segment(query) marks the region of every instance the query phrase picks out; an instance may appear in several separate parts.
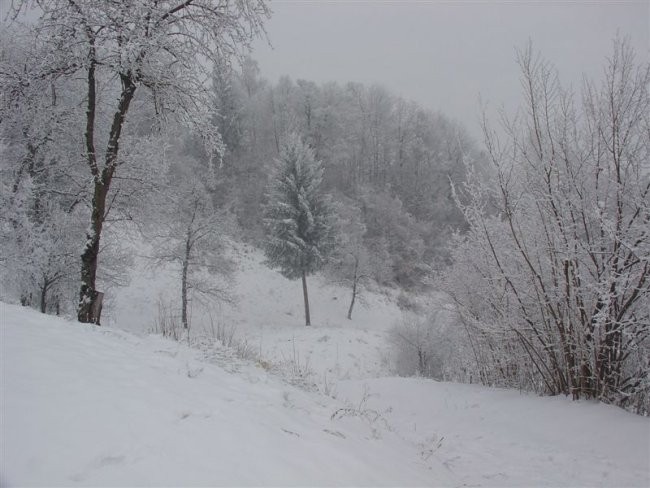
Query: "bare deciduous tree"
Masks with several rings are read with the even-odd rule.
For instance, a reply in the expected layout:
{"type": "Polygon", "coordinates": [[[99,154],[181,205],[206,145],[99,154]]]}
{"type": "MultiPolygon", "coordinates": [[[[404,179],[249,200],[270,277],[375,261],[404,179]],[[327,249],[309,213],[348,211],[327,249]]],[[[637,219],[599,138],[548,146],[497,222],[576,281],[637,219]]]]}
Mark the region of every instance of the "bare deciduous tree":
{"type": "Polygon", "coordinates": [[[190,329],[189,308],[192,296],[210,298],[230,301],[233,297],[228,293],[226,281],[232,273],[232,265],[224,254],[223,234],[226,228],[224,215],[213,205],[213,197],[201,176],[205,169],[190,158],[182,158],[176,155],[177,161],[170,168],[168,185],[162,189],[160,197],[155,202],[157,218],[149,225],[150,231],[145,233],[151,238],[154,249],[154,264],[159,265],[171,262],[179,267],[180,274],[181,324],[186,331],[190,329]]]}

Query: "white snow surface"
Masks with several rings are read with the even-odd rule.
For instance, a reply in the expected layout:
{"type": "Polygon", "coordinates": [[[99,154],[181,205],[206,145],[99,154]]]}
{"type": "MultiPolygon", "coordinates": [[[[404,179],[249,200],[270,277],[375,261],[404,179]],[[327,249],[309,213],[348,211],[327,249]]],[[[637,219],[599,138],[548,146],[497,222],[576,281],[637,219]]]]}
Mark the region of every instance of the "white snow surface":
{"type": "Polygon", "coordinates": [[[141,338],[116,330],[69,322],[11,305],[0,304],[2,335],[1,363],[2,373],[1,394],[2,486],[311,486],[448,485],[451,481],[442,465],[421,462],[408,443],[384,428],[375,432],[370,424],[357,416],[330,419],[341,405],[327,397],[308,393],[267,374],[262,368],[243,363],[235,372],[228,372],[217,363],[233,361],[226,356],[211,359],[184,345],[152,336],[141,338]]]}
{"type": "Polygon", "coordinates": [[[338,384],[339,398],[359,399],[362,386],[372,393],[366,404],[369,408],[384,412],[387,423],[404,438],[418,446],[421,459],[434,458],[448,468],[455,486],[556,486],[585,487],[608,486],[615,487],[650,486],[650,419],[634,415],[617,407],[587,401],[573,402],[563,397],[540,397],[511,390],[486,388],[478,385],[456,384],[412,378],[384,378],[364,381],[351,381],[338,384]]]}
{"type": "MultiPolygon", "coordinates": [[[[364,302],[355,304],[352,321],[346,318],[350,297],[350,290],[330,283],[317,275],[308,277],[309,295],[312,327],[305,327],[301,280],[289,281],[278,272],[267,267],[260,251],[247,245],[235,244],[228,249],[238,268],[229,290],[234,300],[232,304],[213,301],[207,306],[195,299],[191,311],[192,332],[194,336],[213,336],[212,328],[222,327],[229,331],[234,331],[235,338],[256,354],[279,363],[291,363],[311,372],[312,380],[317,383],[335,382],[341,379],[358,379],[387,376],[391,372],[390,347],[387,331],[400,319],[401,313],[389,291],[384,294],[364,292],[364,302]]],[[[159,301],[180,303],[180,289],[179,270],[172,267],[158,267],[154,270],[147,269],[141,262],[135,267],[130,285],[117,290],[105,320],[107,324],[140,334],[152,329],[157,316],[159,301]]]]}
{"type": "Polygon", "coordinates": [[[87,326],[0,302],[0,486],[544,486],[650,486],[650,419],[594,402],[573,402],[563,397],[543,397],[506,390],[393,376],[387,331],[401,315],[389,294],[367,294],[368,307],[356,307],[352,322],[345,318],[350,293],[315,276],[309,279],[313,327],[304,327],[301,286],[264,267],[261,253],[243,245],[231,250],[240,268],[231,287],[236,304],[200,306],[195,299],[192,311],[193,347],[146,333],[155,321],[158,300],[172,301],[178,292],[177,272],[172,268],[145,269],[140,261],[135,264],[131,284],[109,298],[103,327],[87,326]],[[248,361],[227,348],[213,345],[211,323],[233,331],[248,361]]]}

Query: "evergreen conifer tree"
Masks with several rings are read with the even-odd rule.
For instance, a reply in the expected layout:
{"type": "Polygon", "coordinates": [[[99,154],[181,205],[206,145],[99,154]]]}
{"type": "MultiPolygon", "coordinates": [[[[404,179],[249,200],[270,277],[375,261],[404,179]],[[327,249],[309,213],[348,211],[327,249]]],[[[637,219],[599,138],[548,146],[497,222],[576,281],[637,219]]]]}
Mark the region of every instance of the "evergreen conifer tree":
{"type": "Polygon", "coordinates": [[[327,259],[332,250],[334,241],[331,223],[332,211],[328,203],[320,193],[319,189],[322,179],[322,169],[311,148],[302,142],[298,135],[291,134],[282,148],[273,177],[268,190],[268,201],[264,213],[267,236],[265,250],[268,266],[279,269],[282,275],[289,279],[302,279],[306,326],[310,325],[310,318],[306,276],[320,269],[327,259]]]}

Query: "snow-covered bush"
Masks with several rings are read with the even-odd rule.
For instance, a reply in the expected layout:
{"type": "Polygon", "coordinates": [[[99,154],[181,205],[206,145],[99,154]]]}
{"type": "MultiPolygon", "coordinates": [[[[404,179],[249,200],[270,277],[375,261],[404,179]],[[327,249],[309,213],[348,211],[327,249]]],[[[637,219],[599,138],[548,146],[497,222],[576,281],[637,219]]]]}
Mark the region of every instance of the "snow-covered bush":
{"type": "Polygon", "coordinates": [[[451,309],[437,306],[425,315],[421,315],[410,312],[405,312],[401,319],[390,331],[390,339],[393,347],[394,363],[395,372],[401,376],[421,376],[440,380],[459,379],[459,374],[462,370],[461,364],[463,357],[462,350],[463,342],[459,337],[459,331],[455,312],[451,309]]]}
{"type": "Polygon", "coordinates": [[[396,299],[396,303],[398,307],[402,312],[421,313],[423,310],[422,305],[415,300],[410,294],[401,291],[396,299]]]}
{"type": "Polygon", "coordinates": [[[471,229],[466,235],[456,237],[451,246],[454,265],[446,275],[446,289],[456,302],[475,360],[472,369],[485,383],[600,400],[625,406],[640,413],[650,413],[650,137],[650,94],[650,66],[646,63],[636,64],[632,50],[625,42],[616,41],[601,84],[586,83],[581,99],[576,100],[571,91],[562,88],[552,67],[526,50],[519,55],[526,104],[517,118],[504,124],[506,137],[500,140],[486,127],[486,142],[495,173],[490,182],[471,181],[463,190],[469,201],[461,206],[471,229]]]}
{"type": "Polygon", "coordinates": [[[180,339],[183,333],[183,328],[180,319],[180,313],[174,306],[173,302],[166,300],[162,297],[159,297],[157,304],[158,311],[153,324],[152,332],[177,341],[180,339]]]}

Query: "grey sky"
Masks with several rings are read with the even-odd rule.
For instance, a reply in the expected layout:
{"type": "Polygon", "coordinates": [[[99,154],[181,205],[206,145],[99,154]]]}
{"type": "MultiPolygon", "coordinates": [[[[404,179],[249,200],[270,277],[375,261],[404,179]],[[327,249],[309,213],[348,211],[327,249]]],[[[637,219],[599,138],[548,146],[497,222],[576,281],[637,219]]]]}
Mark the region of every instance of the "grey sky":
{"type": "Polygon", "coordinates": [[[531,2],[345,1],[271,1],[274,14],[266,26],[273,48],[257,41],[253,56],[258,60],[263,76],[275,81],[282,75],[318,81],[356,81],[382,84],[403,97],[417,101],[426,107],[439,110],[465,124],[473,135],[478,135],[478,94],[494,108],[503,104],[511,110],[519,100],[519,76],[515,62],[515,47],[523,47],[530,38],[537,49],[558,68],[562,79],[579,85],[582,72],[598,76],[617,30],[630,38],[639,58],[648,57],[650,14],[649,1],[531,2]]]}

